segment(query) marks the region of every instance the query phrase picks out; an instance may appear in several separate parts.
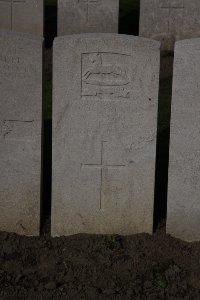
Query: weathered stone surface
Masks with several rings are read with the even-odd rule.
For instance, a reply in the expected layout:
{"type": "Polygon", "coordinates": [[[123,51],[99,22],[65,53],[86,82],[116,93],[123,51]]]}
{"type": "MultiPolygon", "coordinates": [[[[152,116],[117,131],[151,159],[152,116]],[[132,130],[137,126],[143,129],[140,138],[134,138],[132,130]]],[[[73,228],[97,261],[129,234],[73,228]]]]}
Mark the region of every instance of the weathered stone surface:
{"type": "Polygon", "coordinates": [[[200,103],[199,99],[200,91],[200,39],[192,39],[176,43],[175,52],[174,75],[173,86],[172,109],[171,131],[170,148],[169,178],[168,199],[167,232],[173,236],[190,242],[200,240],[200,103]]]}
{"type": "Polygon", "coordinates": [[[162,50],[174,50],[174,42],[178,40],[194,37],[200,36],[200,0],[140,0],[140,36],[151,38],[162,41],[162,50]]]}
{"type": "Polygon", "coordinates": [[[58,35],[76,34],[83,33],[117,33],[118,31],[119,0],[58,0],[58,35]]]}
{"type": "Polygon", "coordinates": [[[6,29],[21,32],[33,34],[39,36],[43,36],[43,26],[44,20],[43,13],[44,15],[43,9],[44,3],[43,5],[43,0],[0,0],[0,29],[6,29]]]}
{"type": "Polygon", "coordinates": [[[53,130],[53,188],[52,231],[53,236],[66,235],[81,233],[105,233],[130,234],[142,232],[152,233],[154,190],[156,140],[157,111],[159,70],[159,43],[155,41],[141,38],[112,34],[84,34],[57,38],[54,43],[54,51],[53,130]]]}
{"type": "Polygon", "coordinates": [[[19,234],[30,235],[39,235],[40,208],[40,184],[41,162],[41,127],[42,105],[42,38],[36,38],[33,36],[25,34],[17,34],[13,32],[0,30],[0,93],[1,97],[0,116],[0,212],[0,231],[15,232],[19,234]]]}

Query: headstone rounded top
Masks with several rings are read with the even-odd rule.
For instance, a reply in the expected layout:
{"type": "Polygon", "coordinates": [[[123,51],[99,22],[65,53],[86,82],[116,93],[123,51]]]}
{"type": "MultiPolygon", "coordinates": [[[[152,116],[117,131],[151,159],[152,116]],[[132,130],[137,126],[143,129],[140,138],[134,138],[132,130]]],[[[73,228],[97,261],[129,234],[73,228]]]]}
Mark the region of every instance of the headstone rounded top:
{"type": "Polygon", "coordinates": [[[184,46],[191,46],[200,45],[200,37],[191,39],[186,39],[179,41],[178,40],[175,44],[175,49],[180,48],[184,46]]]}
{"type": "Polygon", "coordinates": [[[85,40],[83,41],[92,40],[102,40],[102,42],[106,40],[110,40],[110,41],[116,38],[118,40],[122,41],[122,40],[131,42],[136,44],[137,45],[145,46],[148,44],[156,49],[160,49],[161,42],[147,38],[143,37],[133,36],[123,34],[111,33],[86,33],[82,34],[78,34],[68,35],[57,37],[54,40],[54,45],[65,40],[67,41],[70,40],[85,40]]]}

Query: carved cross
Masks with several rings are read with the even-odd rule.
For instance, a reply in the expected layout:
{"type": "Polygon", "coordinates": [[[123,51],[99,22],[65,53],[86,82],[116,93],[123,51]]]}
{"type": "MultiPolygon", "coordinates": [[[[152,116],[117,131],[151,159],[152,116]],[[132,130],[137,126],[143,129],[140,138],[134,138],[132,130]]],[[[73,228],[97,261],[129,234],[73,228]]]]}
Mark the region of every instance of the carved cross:
{"type": "Polygon", "coordinates": [[[120,165],[112,164],[108,164],[104,163],[104,147],[107,142],[108,141],[102,141],[101,144],[101,154],[100,163],[98,164],[82,164],[82,168],[91,169],[96,169],[101,171],[100,180],[100,210],[102,207],[102,198],[103,182],[103,178],[104,172],[102,171],[109,169],[123,169],[127,166],[125,165],[118,164],[120,165]]]}
{"type": "Polygon", "coordinates": [[[173,8],[176,9],[180,9],[184,8],[184,0],[159,0],[159,7],[162,8],[169,9],[173,8]]]}
{"type": "Polygon", "coordinates": [[[175,10],[178,11],[182,11],[183,13],[184,7],[184,0],[159,0],[159,8],[167,11],[168,13],[168,32],[170,32],[171,17],[171,13],[175,10]]]}
{"type": "Polygon", "coordinates": [[[26,3],[26,0],[0,0],[0,3],[6,3],[10,4],[10,13],[11,19],[10,17],[11,23],[11,31],[13,28],[13,5],[16,4],[22,4],[26,3]]]}
{"type": "Polygon", "coordinates": [[[90,5],[96,3],[100,2],[98,1],[100,0],[78,0],[78,3],[84,3],[86,6],[86,19],[88,23],[89,21],[89,17],[90,5]]]}

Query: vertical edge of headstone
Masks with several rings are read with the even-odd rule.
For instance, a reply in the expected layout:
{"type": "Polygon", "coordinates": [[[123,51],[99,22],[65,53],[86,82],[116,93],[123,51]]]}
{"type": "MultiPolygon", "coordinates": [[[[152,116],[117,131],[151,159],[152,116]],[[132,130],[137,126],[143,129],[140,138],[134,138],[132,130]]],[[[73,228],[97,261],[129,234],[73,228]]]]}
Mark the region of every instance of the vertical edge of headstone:
{"type": "MultiPolygon", "coordinates": [[[[39,82],[37,82],[39,97],[37,97],[37,107],[41,106],[38,112],[38,115],[35,120],[37,124],[36,126],[39,146],[37,158],[38,163],[37,166],[37,170],[35,170],[39,177],[37,181],[38,182],[37,189],[38,198],[36,199],[37,203],[36,212],[37,212],[36,221],[33,222],[34,226],[26,228],[20,222],[20,220],[10,218],[13,222],[13,224],[9,226],[8,231],[5,224],[3,224],[3,231],[13,232],[21,235],[34,236],[39,236],[40,232],[40,219],[41,197],[41,171],[42,147],[41,149],[42,143],[42,106],[43,98],[42,100],[43,92],[43,50],[44,38],[39,36],[34,35],[27,33],[17,32],[9,30],[0,29],[0,38],[7,38],[11,40],[13,39],[13,44],[15,40],[23,43],[23,41],[30,41],[30,45],[37,45],[38,53],[40,53],[39,60],[40,68],[38,73],[40,73],[40,78],[38,78],[39,82]]],[[[34,167],[34,158],[31,163],[34,167]]],[[[38,63],[35,60],[34,63],[38,63]]],[[[16,116],[16,122],[18,117],[16,116]]],[[[31,204],[30,207],[31,210],[31,204]]],[[[33,217],[34,220],[34,216],[33,217]]]]}
{"type": "MultiPolygon", "coordinates": [[[[192,83],[191,78],[193,71],[192,69],[195,63],[193,59],[196,54],[200,55],[200,38],[196,38],[177,41],[175,44],[173,76],[172,98],[171,111],[170,141],[169,158],[168,183],[167,219],[166,226],[166,233],[176,238],[189,242],[195,242],[200,240],[200,221],[196,221],[200,218],[200,207],[189,207],[188,204],[192,202],[192,198],[187,197],[187,203],[185,203],[186,198],[182,197],[186,195],[188,187],[187,186],[188,182],[183,183],[181,179],[184,174],[191,171],[190,169],[184,171],[178,167],[179,161],[181,154],[183,160],[182,164],[186,167],[191,165],[193,161],[189,164],[185,165],[184,160],[187,161],[187,156],[184,154],[189,152],[185,149],[190,146],[190,144],[195,137],[195,132],[193,138],[191,135],[187,136],[184,132],[188,124],[193,124],[194,121],[198,122],[196,111],[197,107],[192,107],[195,103],[196,95],[192,85],[196,81],[195,77],[192,83]],[[177,144],[181,141],[184,146],[180,149],[176,150],[176,138],[180,140],[177,144]],[[187,110],[186,102],[190,104],[191,108],[187,110]],[[176,198],[172,196],[176,194],[176,198]],[[179,128],[176,126],[180,124],[179,128]],[[185,94],[185,99],[183,98],[185,94]]],[[[189,189],[193,190],[195,195],[192,196],[197,200],[199,192],[190,186],[189,189]]],[[[194,204],[197,202],[193,199],[194,204]]],[[[198,85],[195,86],[198,90],[198,85]]],[[[196,146],[199,148],[200,144],[196,146]]],[[[193,154],[191,149],[190,153],[193,154]]]]}

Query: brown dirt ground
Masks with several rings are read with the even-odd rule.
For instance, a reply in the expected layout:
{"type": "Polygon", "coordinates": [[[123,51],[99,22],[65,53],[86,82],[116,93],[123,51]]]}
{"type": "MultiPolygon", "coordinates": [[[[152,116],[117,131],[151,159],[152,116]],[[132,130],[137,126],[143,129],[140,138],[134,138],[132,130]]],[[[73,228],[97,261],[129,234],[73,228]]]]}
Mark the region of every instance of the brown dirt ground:
{"type": "Polygon", "coordinates": [[[30,238],[6,233],[0,233],[0,300],[20,299],[33,300],[41,299],[90,300],[137,300],[145,299],[196,300],[200,299],[200,243],[186,243],[172,238],[166,235],[162,226],[153,236],[143,234],[124,237],[110,236],[79,235],[70,237],[52,238],[47,236],[30,238]]]}

